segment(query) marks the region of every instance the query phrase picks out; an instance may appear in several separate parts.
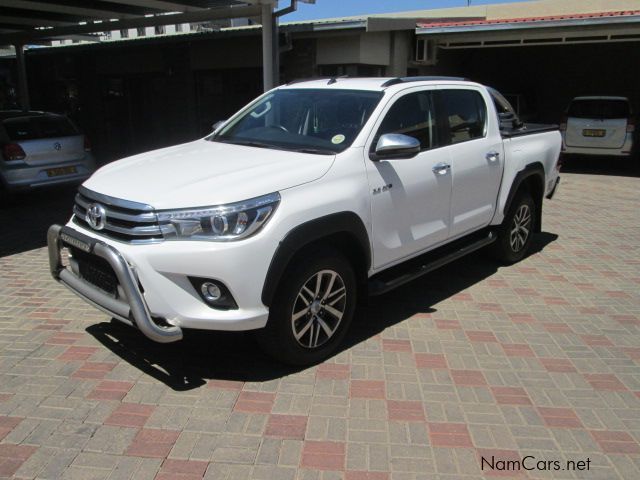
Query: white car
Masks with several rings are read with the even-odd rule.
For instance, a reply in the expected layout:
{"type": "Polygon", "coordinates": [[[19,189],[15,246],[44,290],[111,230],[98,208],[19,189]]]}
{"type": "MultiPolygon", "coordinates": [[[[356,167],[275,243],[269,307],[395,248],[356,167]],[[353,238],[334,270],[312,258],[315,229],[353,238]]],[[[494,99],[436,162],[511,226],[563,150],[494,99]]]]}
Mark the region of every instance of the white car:
{"type": "Polygon", "coordinates": [[[560,126],[563,138],[562,154],[571,155],[588,155],[617,156],[628,157],[632,155],[634,146],[635,120],[629,100],[625,97],[605,96],[584,96],[574,98],[571,102],[560,126]]]}
{"type": "Polygon", "coordinates": [[[95,163],[88,140],[66,116],[52,113],[37,111],[13,111],[0,111],[0,191],[12,192],[46,186],[68,184],[79,184],[90,176],[95,170],[95,163]]]}
{"type": "Polygon", "coordinates": [[[338,79],[298,82],[273,89],[252,102],[204,139],[127,158],[101,168],[79,189],[73,216],[66,226],[52,225],[48,235],[51,269],[54,278],[109,315],[133,326],[158,343],[181,340],[183,329],[252,330],[267,352],[285,362],[302,365],[317,362],[334,352],[347,330],[360,295],[383,293],[477,249],[490,245],[500,259],[510,263],[524,258],[535,232],[540,231],[543,197],[552,195],[559,180],[557,165],[561,142],[557,127],[521,125],[503,96],[480,84],[449,78],[412,77],[389,79],[338,79]],[[62,264],[61,249],[70,251],[69,264],[62,264]]]}

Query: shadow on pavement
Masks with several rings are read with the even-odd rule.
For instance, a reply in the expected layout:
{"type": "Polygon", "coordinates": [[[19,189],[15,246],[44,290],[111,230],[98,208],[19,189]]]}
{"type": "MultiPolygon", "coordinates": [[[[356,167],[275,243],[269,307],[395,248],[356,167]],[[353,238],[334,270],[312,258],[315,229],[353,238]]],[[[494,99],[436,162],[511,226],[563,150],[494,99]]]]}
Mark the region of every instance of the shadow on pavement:
{"type": "Polygon", "coordinates": [[[613,176],[640,177],[640,156],[636,156],[629,158],[603,157],[589,156],[570,156],[563,158],[561,173],[570,173],[613,176]]]}
{"type": "MultiPolygon", "coordinates": [[[[149,340],[136,330],[115,320],[90,326],[86,330],[107,348],[127,362],[176,391],[184,391],[198,388],[211,379],[250,382],[262,382],[286,376],[304,369],[282,365],[265,356],[258,348],[250,332],[186,331],[183,341],[170,344],[158,344],[149,340]]],[[[372,337],[418,313],[435,313],[434,305],[493,275],[500,266],[480,251],[431,273],[382,296],[370,298],[368,304],[360,308],[340,349],[345,350],[372,337]]],[[[554,234],[543,232],[535,237],[532,247],[532,254],[538,253],[559,237],[554,234]]]]}
{"type": "Polygon", "coordinates": [[[11,255],[46,246],[46,231],[52,223],[66,223],[71,216],[76,187],[64,187],[66,188],[46,189],[15,194],[7,198],[0,197],[0,257],[11,255]]]}

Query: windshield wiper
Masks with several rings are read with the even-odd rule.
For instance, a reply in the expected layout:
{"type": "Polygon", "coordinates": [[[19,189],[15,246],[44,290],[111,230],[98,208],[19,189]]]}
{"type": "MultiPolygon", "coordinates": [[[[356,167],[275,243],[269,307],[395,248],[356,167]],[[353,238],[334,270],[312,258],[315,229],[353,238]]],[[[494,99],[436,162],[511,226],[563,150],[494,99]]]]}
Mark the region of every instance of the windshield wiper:
{"type": "Polygon", "coordinates": [[[214,140],[222,143],[226,143],[245,146],[250,146],[260,148],[275,149],[279,148],[277,146],[265,143],[254,141],[249,140],[229,139],[218,138],[214,140]]]}
{"type": "Polygon", "coordinates": [[[308,153],[312,154],[329,155],[334,155],[337,153],[331,150],[325,149],[310,148],[304,147],[305,148],[300,148],[292,149],[292,151],[300,153],[308,153]]]}

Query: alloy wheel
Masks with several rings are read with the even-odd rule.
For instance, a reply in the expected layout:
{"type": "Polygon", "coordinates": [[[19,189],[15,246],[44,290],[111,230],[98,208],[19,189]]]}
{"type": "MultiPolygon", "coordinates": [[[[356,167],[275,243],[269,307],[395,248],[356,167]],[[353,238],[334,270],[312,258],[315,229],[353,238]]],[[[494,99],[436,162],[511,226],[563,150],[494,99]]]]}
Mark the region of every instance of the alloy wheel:
{"type": "Polygon", "coordinates": [[[531,210],[528,204],[522,204],[515,213],[510,231],[510,245],[513,252],[520,252],[525,245],[529,237],[531,228],[531,210]]]}
{"type": "Polygon", "coordinates": [[[343,279],[338,273],[332,270],[321,270],[309,278],[304,284],[298,293],[293,306],[291,317],[291,324],[294,337],[300,346],[307,348],[317,348],[330,340],[339,327],[347,306],[347,293],[343,279]]]}

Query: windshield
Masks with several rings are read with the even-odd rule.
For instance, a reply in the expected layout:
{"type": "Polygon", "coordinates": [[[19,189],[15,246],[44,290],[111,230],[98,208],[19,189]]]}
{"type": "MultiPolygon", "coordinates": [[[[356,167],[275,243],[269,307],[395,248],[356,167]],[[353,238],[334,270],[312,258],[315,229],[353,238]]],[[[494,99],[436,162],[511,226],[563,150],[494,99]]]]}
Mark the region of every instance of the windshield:
{"type": "Polygon", "coordinates": [[[209,136],[206,140],[323,154],[333,154],[343,151],[353,142],[382,96],[382,92],[318,89],[295,89],[277,90],[262,98],[214,135],[209,136]]]}
{"type": "Polygon", "coordinates": [[[576,118],[617,119],[627,118],[630,114],[628,102],[624,100],[590,99],[588,100],[574,100],[571,104],[568,111],[568,116],[576,118]]]}

